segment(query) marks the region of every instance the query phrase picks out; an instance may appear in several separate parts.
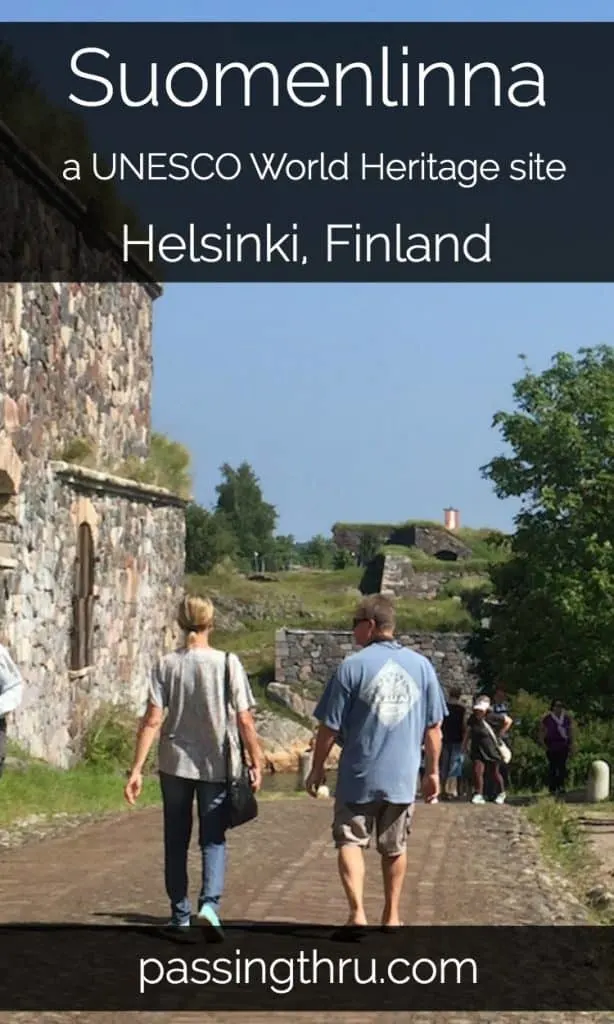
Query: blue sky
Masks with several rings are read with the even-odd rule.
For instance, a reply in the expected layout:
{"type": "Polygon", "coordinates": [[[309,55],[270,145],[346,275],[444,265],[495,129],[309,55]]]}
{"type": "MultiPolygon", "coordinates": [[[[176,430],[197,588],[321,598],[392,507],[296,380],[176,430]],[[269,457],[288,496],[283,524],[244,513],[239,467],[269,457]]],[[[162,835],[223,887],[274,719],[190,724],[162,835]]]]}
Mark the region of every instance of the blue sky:
{"type": "MultiPolygon", "coordinates": [[[[513,381],[521,374],[518,353],[525,352],[535,370],[545,367],[555,351],[612,342],[613,286],[559,285],[190,285],[169,285],[155,308],[154,349],[155,368],[154,427],[187,444],[193,454],[195,498],[206,506],[214,501],[219,465],[249,460],[259,475],[266,498],[279,508],[279,531],[304,539],[318,532],[327,533],[335,520],[394,521],[410,518],[441,518],[446,505],[459,507],[464,525],[511,528],[515,504],[497,500],[478,469],[501,448],[490,421],[497,408],[511,408],[513,381]]],[[[175,0],[172,4],[163,0],[22,0],[14,16],[20,20],[502,20],[612,20],[613,0],[473,0],[405,0],[251,0],[175,0]]]]}

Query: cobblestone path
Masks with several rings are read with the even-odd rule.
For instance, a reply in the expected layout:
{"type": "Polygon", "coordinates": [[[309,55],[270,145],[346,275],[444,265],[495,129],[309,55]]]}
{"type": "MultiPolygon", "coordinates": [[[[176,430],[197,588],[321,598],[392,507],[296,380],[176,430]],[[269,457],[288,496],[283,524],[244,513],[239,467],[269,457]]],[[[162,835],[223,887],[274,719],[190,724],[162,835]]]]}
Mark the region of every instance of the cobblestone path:
{"type": "MultiPolygon", "coordinates": [[[[417,806],[410,844],[410,864],[405,888],[403,913],[406,924],[585,924],[585,913],[567,886],[552,876],[540,860],[535,837],[518,808],[442,804],[431,807],[417,806]]],[[[0,922],[130,923],[144,918],[167,919],[167,904],[163,886],[160,812],[156,808],[90,822],[63,835],[0,851],[1,893],[0,922]]],[[[297,921],[319,924],[343,923],[346,909],[336,873],[336,856],[330,840],[331,802],[304,799],[262,801],[259,820],[230,836],[225,920],[231,921],[297,921]]],[[[336,1020],[343,1024],[411,1021],[420,1024],[478,1024],[527,1021],[527,1014],[391,1014],[387,1013],[287,1014],[279,1012],[272,1022],[336,1020]]],[[[70,1021],[100,1024],[123,1021],[151,1022],[151,1013],[0,1014],[0,1022],[70,1021]]],[[[258,1024],[271,1021],[271,1014],[155,1014],[156,1024],[179,1024],[205,1019],[213,1024],[258,1024]]],[[[367,912],[377,924],[380,908],[380,875],[376,855],[367,854],[367,912]]],[[[611,1014],[531,1014],[530,1024],[573,1024],[582,1021],[614,1022],[611,1014]]],[[[195,847],[191,856],[194,885],[198,874],[198,852],[195,847]]]]}

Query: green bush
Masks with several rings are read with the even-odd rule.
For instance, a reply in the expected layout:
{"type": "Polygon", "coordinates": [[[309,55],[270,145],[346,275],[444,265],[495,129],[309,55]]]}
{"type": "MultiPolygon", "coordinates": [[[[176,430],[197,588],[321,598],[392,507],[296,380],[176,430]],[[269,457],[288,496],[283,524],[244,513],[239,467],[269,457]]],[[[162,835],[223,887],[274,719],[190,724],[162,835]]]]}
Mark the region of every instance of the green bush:
{"type": "Polygon", "coordinates": [[[66,443],[58,454],[59,460],[70,463],[74,463],[92,468],[96,465],[96,454],[95,447],[90,440],[83,438],[74,438],[66,443]]]}
{"type": "Polygon", "coordinates": [[[457,596],[463,597],[470,594],[479,594],[485,596],[492,594],[492,584],[489,578],[482,575],[472,575],[459,576],[451,579],[442,587],[441,595],[450,597],[457,596]]]}
{"type": "Polygon", "coordinates": [[[335,546],[333,558],[333,565],[335,570],[342,570],[354,565],[355,561],[354,557],[349,550],[335,546]]]}
{"type": "Polygon", "coordinates": [[[520,691],[511,698],[511,713],[514,720],[514,734],[523,736],[531,740],[535,743],[539,743],[540,727],[541,720],[549,709],[549,705],[542,698],[524,691],[520,691]]]}
{"type": "MultiPolygon", "coordinates": [[[[541,698],[523,691],[511,697],[510,709],[514,722],[511,738],[513,757],[511,766],[512,780],[515,789],[537,792],[547,785],[547,760],[545,751],[539,742],[539,723],[550,706],[541,698]]],[[[567,785],[569,789],[582,789],[586,784],[591,764],[594,760],[603,759],[614,767],[614,722],[589,718],[575,720],[575,751],[569,762],[567,785]]]]}
{"type": "Polygon", "coordinates": [[[544,749],[527,736],[512,734],[511,744],[513,752],[513,758],[510,768],[512,784],[514,789],[535,792],[540,792],[547,784],[547,763],[544,749]]]}
{"type": "Polygon", "coordinates": [[[134,457],[128,458],[118,466],[108,467],[110,471],[119,476],[145,484],[149,484],[167,489],[185,500],[189,499],[191,490],[190,454],[187,448],[178,442],[173,441],[161,434],[155,432],[151,434],[149,455],[145,460],[134,457]]]}
{"type": "Polygon", "coordinates": [[[442,588],[440,596],[451,597],[457,597],[469,614],[476,622],[482,618],[484,613],[484,602],[492,593],[492,584],[488,577],[481,575],[465,575],[450,579],[442,588]]]}
{"type": "MultiPolygon", "coordinates": [[[[112,772],[126,771],[130,768],[134,754],[138,721],[132,708],[121,705],[106,705],[100,707],[93,716],[84,738],[82,753],[82,760],[84,764],[103,771],[112,772]]],[[[151,769],[155,754],[153,749],[145,766],[146,770],[151,769]]]]}

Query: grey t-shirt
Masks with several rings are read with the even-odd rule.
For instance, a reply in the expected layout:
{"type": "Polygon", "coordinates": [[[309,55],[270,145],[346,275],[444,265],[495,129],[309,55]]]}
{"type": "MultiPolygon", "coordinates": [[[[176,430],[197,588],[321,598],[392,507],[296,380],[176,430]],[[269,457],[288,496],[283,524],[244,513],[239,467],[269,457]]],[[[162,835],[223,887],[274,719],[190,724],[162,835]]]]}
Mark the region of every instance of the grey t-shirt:
{"type": "MultiPolygon", "coordinates": [[[[227,726],[227,719],[224,696],[225,652],[215,649],[195,648],[175,651],[162,657],[153,670],[149,693],[150,702],[169,711],[162,726],[159,745],[159,770],[167,774],[204,781],[221,782],[227,778],[224,744],[227,726]]],[[[236,714],[256,706],[247,676],[237,656],[232,653],[229,657],[231,708],[228,725],[234,774],[238,773],[240,765],[239,745],[236,714]]]]}

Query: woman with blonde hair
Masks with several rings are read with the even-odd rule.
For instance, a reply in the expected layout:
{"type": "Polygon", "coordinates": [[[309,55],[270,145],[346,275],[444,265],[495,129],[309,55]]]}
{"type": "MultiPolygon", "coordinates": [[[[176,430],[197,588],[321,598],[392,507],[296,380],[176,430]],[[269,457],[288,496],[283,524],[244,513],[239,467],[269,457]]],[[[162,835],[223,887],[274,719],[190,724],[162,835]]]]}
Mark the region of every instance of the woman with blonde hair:
{"type": "Polygon", "coordinates": [[[225,876],[228,783],[227,754],[229,749],[231,762],[240,766],[242,744],[249,758],[252,790],[256,792],[261,786],[261,755],[252,714],[255,703],[245,670],[237,657],[212,647],[209,642],[214,620],[214,609],[210,600],[188,595],[179,605],[178,622],[185,638],[184,646],[160,658],[153,672],[146,711],[138,733],[134,759],[125,790],[126,799],[133,805],[142,790],[142,770],[154,740],[161,728],[159,746],[159,771],[163,803],[165,870],[166,891],[171,905],[171,927],[189,927],[191,918],[191,906],[188,894],[187,858],[192,829],[194,796],[197,800],[199,822],[199,843],[202,854],[202,882],[198,907],[198,920],[222,935],[219,911],[225,876]]]}

